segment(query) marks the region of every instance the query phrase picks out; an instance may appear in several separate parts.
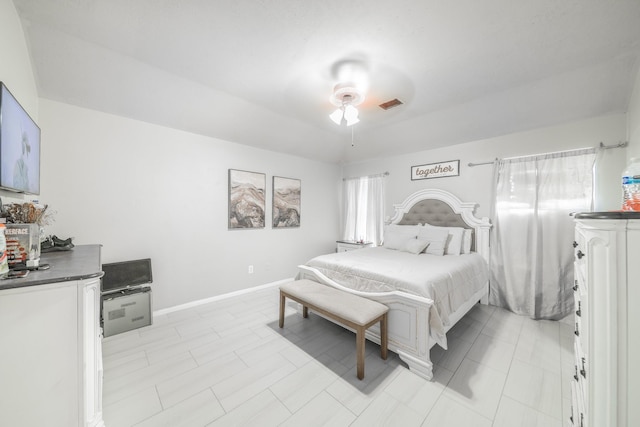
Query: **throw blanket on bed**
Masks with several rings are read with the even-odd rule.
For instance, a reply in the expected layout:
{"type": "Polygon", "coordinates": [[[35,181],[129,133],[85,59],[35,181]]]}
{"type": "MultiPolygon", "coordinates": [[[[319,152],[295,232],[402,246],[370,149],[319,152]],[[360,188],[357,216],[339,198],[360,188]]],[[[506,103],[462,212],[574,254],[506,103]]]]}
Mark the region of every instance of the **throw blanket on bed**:
{"type": "Polygon", "coordinates": [[[339,284],[345,287],[364,292],[377,292],[400,291],[427,298],[434,302],[430,315],[430,336],[446,350],[446,339],[444,327],[449,325],[449,316],[473,295],[488,284],[488,268],[486,262],[479,254],[449,255],[441,256],[425,254],[417,255],[381,247],[375,247],[319,256],[310,260],[306,265],[315,269],[339,284]]]}

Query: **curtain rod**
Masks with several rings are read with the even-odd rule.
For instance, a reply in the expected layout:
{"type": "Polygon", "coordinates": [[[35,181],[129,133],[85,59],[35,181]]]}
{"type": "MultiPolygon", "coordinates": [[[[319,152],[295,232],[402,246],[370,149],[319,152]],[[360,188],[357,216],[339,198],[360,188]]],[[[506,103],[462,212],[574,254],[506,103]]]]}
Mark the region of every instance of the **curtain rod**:
{"type": "Polygon", "coordinates": [[[608,145],[604,145],[604,143],[602,142],[600,142],[599,147],[601,149],[606,149],[619,148],[626,147],[628,144],[628,142],[624,141],[626,142],[619,142],[618,144],[608,145]]]}
{"type": "MultiPolygon", "coordinates": [[[[620,148],[628,146],[628,142],[624,141],[626,142],[619,142],[618,144],[606,145],[602,142],[600,142],[598,147],[595,148],[604,149],[620,148]]],[[[468,167],[473,167],[482,165],[493,164],[499,160],[500,159],[496,158],[492,161],[483,162],[475,163],[468,163],[468,167]]],[[[523,156],[526,157],[530,157],[528,156],[523,156]]],[[[574,150],[569,150],[572,151],[574,150]]]]}
{"type": "Polygon", "coordinates": [[[387,171],[382,173],[365,176],[357,177],[343,178],[343,181],[356,179],[367,178],[372,178],[388,176],[391,174],[387,171]]]}
{"type": "Polygon", "coordinates": [[[498,161],[500,159],[496,158],[492,161],[483,162],[475,163],[468,163],[468,166],[471,167],[483,165],[492,164],[498,161]]]}

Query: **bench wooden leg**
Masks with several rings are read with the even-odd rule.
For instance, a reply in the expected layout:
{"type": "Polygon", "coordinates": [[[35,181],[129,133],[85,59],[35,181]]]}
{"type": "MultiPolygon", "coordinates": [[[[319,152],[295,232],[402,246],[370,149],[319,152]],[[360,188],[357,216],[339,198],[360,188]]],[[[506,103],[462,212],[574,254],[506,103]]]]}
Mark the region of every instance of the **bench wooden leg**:
{"type": "Polygon", "coordinates": [[[388,337],[388,325],[387,318],[388,314],[386,312],[382,317],[380,321],[380,325],[381,347],[381,357],[384,361],[387,359],[388,337]]]}
{"type": "Polygon", "coordinates": [[[303,306],[303,318],[308,318],[308,307],[304,305],[303,306]]]}
{"type": "Polygon", "coordinates": [[[286,297],[285,296],[281,290],[280,292],[280,297],[279,318],[279,327],[283,329],[284,322],[285,302],[286,297]]]}
{"type": "Polygon", "coordinates": [[[357,364],[357,378],[361,381],[364,377],[365,341],[365,331],[364,327],[358,327],[356,331],[356,342],[357,364]]]}

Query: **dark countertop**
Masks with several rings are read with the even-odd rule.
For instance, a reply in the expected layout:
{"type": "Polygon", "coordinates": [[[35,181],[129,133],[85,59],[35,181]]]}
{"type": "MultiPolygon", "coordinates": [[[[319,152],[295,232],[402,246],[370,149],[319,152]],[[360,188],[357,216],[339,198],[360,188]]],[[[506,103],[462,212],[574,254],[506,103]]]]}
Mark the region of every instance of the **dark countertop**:
{"type": "Polygon", "coordinates": [[[61,251],[42,253],[40,259],[40,265],[49,264],[50,268],[46,270],[40,270],[30,271],[26,277],[0,280],[0,290],[33,286],[92,278],[103,276],[100,255],[101,245],[79,245],[68,251],[61,251]]]}
{"type": "Polygon", "coordinates": [[[576,219],[620,219],[624,220],[635,219],[640,219],[640,211],[605,211],[603,212],[592,212],[576,213],[574,217],[576,219]]]}

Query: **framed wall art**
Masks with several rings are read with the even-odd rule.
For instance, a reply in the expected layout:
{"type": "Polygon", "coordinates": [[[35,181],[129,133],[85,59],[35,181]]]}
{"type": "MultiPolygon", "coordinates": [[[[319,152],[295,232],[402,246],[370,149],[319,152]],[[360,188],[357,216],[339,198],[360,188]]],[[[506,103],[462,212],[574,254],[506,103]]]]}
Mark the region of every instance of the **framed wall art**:
{"type": "Polygon", "coordinates": [[[459,159],[450,161],[428,164],[416,166],[412,166],[411,171],[411,180],[419,180],[455,176],[459,176],[459,159]]]}
{"type": "Polygon", "coordinates": [[[273,176],[273,194],[272,223],[273,228],[291,228],[300,226],[301,190],[301,181],[296,179],[273,176]]]}
{"type": "Polygon", "coordinates": [[[228,194],[229,198],[228,203],[229,208],[228,223],[228,229],[240,229],[265,228],[266,175],[262,173],[252,172],[240,170],[229,169],[229,190],[228,194]]]}

